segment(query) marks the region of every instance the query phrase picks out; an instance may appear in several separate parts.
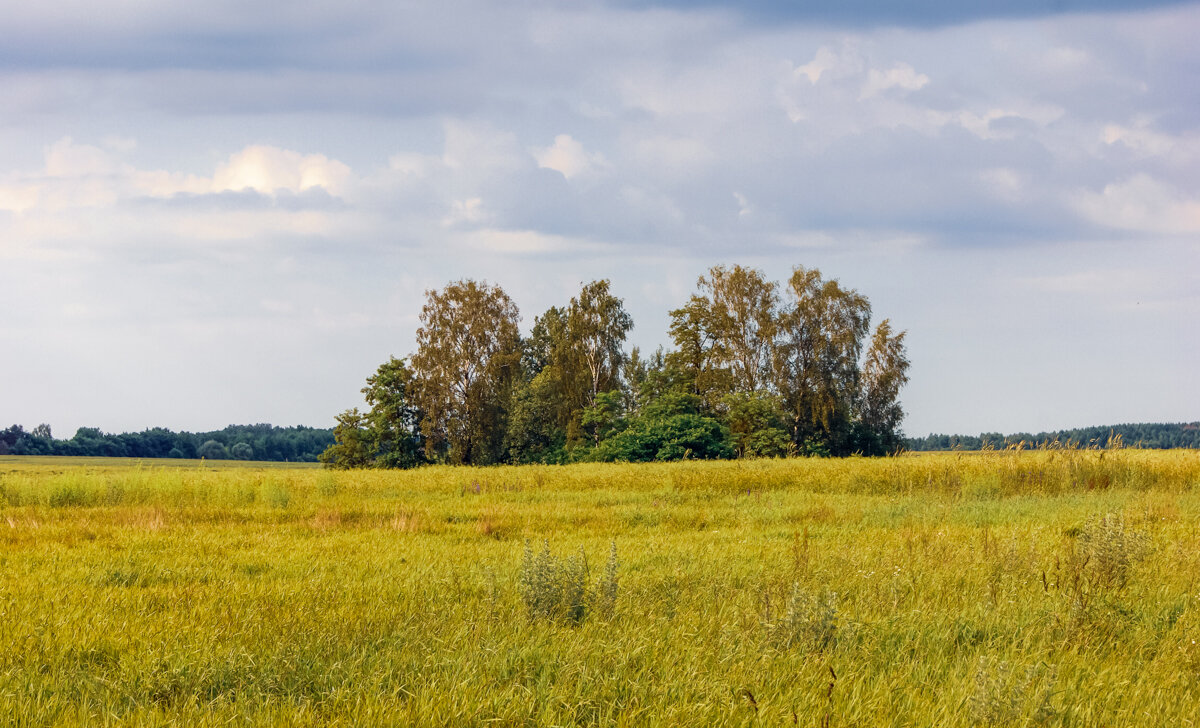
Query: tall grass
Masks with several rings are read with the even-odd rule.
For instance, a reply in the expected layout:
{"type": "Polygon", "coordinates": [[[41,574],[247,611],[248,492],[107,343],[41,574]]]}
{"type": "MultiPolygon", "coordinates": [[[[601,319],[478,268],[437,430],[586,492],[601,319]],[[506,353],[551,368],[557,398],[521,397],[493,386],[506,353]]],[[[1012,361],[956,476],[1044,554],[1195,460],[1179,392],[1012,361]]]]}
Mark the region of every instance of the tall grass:
{"type": "Polygon", "coordinates": [[[1200,456],[1196,452],[1058,451],[922,455],[896,458],[346,472],[307,469],[115,466],[0,460],[0,724],[8,725],[958,725],[1186,725],[1200,696],[1200,456]]]}

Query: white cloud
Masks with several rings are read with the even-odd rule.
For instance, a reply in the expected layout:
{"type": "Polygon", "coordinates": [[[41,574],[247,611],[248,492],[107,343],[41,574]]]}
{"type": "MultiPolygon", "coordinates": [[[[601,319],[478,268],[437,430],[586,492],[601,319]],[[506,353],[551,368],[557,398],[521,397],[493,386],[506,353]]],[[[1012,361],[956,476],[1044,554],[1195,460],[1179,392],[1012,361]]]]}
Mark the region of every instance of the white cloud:
{"type": "Polygon", "coordinates": [[[1131,122],[1125,125],[1113,123],[1104,125],[1101,135],[1102,141],[1109,147],[1124,147],[1140,157],[1161,160],[1174,167],[1188,167],[1195,164],[1200,155],[1200,135],[1193,131],[1173,134],[1156,129],[1153,119],[1147,115],[1139,114],[1133,118],[1131,122]]]}
{"type": "Polygon", "coordinates": [[[733,196],[737,203],[739,208],[737,217],[742,218],[752,214],[752,209],[745,195],[737,191],[733,192],[733,196]]]}
{"type": "Polygon", "coordinates": [[[1036,276],[1019,279],[1018,283],[1043,292],[1089,295],[1110,295],[1116,292],[1125,292],[1134,284],[1138,282],[1134,276],[1126,271],[1105,271],[1089,270],[1057,275],[1036,276]]]}
{"type": "Polygon", "coordinates": [[[450,226],[461,223],[480,223],[486,218],[486,210],[483,205],[483,200],[479,196],[466,199],[452,201],[450,214],[443,221],[443,225],[450,226]]]}
{"type": "Polygon", "coordinates": [[[252,145],[231,156],[228,161],[217,168],[214,174],[212,185],[214,191],[237,191],[249,189],[266,194],[272,194],[281,190],[300,192],[314,188],[321,188],[334,195],[339,195],[351,174],[350,168],[340,161],[332,160],[321,154],[303,155],[294,151],[268,146],[252,145]]]}
{"type": "Polygon", "coordinates": [[[793,68],[792,73],[794,77],[798,78],[802,76],[806,78],[811,85],[817,85],[822,75],[836,67],[840,57],[829,48],[824,46],[819,48],[814,58],[810,62],[793,68]]]}
{"type": "Polygon", "coordinates": [[[1109,124],[1104,127],[1102,138],[1107,145],[1121,144],[1137,152],[1151,156],[1160,156],[1168,154],[1174,150],[1176,146],[1175,140],[1168,135],[1160,133],[1148,128],[1148,122],[1131,127],[1114,124],[1109,124]]]}
{"type": "Polygon", "coordinates": [[[0,208],[16,212],[61,212],[72,209],[112,207],[121,201],[139,197],[170,198],[182,194],[195,195],[250,189],[269,196],[280,191],[300,192],[319,187],[335,195],[342,193],[353,174],[347,165],[319,154],[303,155],[294,151],[267,146],[251,145],[234,154],[216,168],[211,178],[189,173],[159,169],[140,169],[122,160],[118,153],[132,151],[137,145],[132,139],[109,145],[115,152],[84,144],[77,144],[71,137],[64,137],[46,148],[42,170],[10,172],[8,183],[0,184],[0,208]]]}
{"type": "Polygon", "coordinates": [[[1146,174],[1138,173],[1122,182],[1108,184],[1099,192],[1080,192],[1074,196],[1076,210],[1086,219],[1111,228],[1154,234],[1200,234],[1200,200],[1188,197],[1177,189],[1146,174]]]}
{"type": "Polygon", "coordinates": [[[891,68],[885,71],[873,68],[869,70],[867,79],[860,95],[860,99],[865,99],[890,89],[896,88],[906,91],[918,90],[924,87],[930,82],[930,78],[925,74],[916,72],[912,66],[906,63],[898,63],[891,68]]]}
{"type": "Polygon", "coordinates": [[[583,173],[587,172],[604,163],[603,155],[587,153],[582,144],[567,134],[560,134],[555,137],[554,144],[548,147],[534,150],[533,154],[538,163],[538,167],[559,171],[565,178],[570,179],[583,173]]]}
{"type": "Polygon", "coordinates": [[[995,167],[981,170],[979,174],[980,179],[991,194],[995,197],[1007,202],[1017,202],[1024,198],[1025,182],[1021,173],[1011,167],[995,167]]]}
{"type": "Polygon", "coordinates": [[[112,175],[121,171],[121,165],[111,154],[97,147],[86,145],[75,144],[71,137],[64,137],[47,148],[45,154],[45,174],[50,177],[71,178],[112,175]]]}
{"type": "Polygon", "coordinates": [[[33,184],[15,184],[13,185],[0,185],[0,210],[5,210],[20,213],[36,206],[40,196],[40,186],[33,184]]]}
{"type": "Polygon", "coordinates": [[[441,159],[428,155],[407,152],[392,155],[388,159],[389,169],[402,174],[418,177],[426,176],[432,166],[441,163],[441,159]]]}

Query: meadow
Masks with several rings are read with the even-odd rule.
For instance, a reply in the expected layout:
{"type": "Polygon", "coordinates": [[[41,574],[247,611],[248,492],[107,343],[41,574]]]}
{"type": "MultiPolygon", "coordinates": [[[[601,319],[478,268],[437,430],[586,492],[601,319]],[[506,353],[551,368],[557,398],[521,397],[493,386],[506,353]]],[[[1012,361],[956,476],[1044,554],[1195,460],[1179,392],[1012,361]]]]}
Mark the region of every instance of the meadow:
{"type": "Polygon", "coordinates": [[[334,472],[310,467],[19,458],[0,458],[0,724],[15,726],[285,725],[290,726],[522,725],[803,726],[1187,726],[1200,712],[1200,451],[1058,451],[923,454],[877,459],[812,459],[334,472]]]}

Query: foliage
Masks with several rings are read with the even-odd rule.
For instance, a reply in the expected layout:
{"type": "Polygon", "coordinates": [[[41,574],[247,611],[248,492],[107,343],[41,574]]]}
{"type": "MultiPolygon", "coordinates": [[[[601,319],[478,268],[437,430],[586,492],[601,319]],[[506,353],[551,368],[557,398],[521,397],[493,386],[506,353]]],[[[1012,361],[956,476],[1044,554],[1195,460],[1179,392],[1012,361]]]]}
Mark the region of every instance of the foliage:
{"type": "Polygon", "coordinates": [[[419,428],[422,413],[414,403],[417,395],[415,376],[405,360],[392,357],[367,379],[367,386],[362,390],[367,404],[371,407],[366,419],[370,430],[372,453],[376,467],[393,468],[413,467],[424,462],[423,444],[419,428]]]}
{"type": "Polygon", "coordinates": [[[718,420],[697,414],[687,413],[660,418],[639,417],[630,422],[626,428],[603,441],[590,455],[589,459],[601,461],[640,462],[690,459],[715,459],[732,457],[732,449],[728,444],[728,432],[718,420]]]}
{"type": "Polygon", "coordinates": [[[904,414],[898,399],[900,391],[908,381],[907,372],[909,365],[904,345],[906,331],[893,335],[890,321],[886,319],[876,327],[863,369],[861,393],[858,408],[859,418],[857,430],[859,435],[856,449],[867,454],[881,454],[894,452],[900,448],[902,443],[900,427],[904,414]]]}
{"type": "Polygon", "coordinates": [[[786,290],[790,297],[780,316],[780,340],[776,348],[775,366],[777,387],[790,421],[793,442],[799,444],[809,440],[820,442],[834,454],[843,455],[853,451],[850,435],[856,402],[859,396],[860,374],[858,363],[864,338],[868,332],[871,309],[866,297],[851,289],[844,289],[837,280],[823,281],[818,270],[796,267],[786,290]]]}
{"type": "Polygon", "coordinates": [[[508,426],[505,432],[505,447],[510,462],[523,464],[534,463],[561,463],[565,457],[566,427],[562,422],[557,369],[547,366],[529,380],[521,382],[515,389],[510,402],[508,416],[508,426]]]}
{"type": "Polygon", "coordinates": [[[226,457],[264,461],[316,462],[319,454],[333,442],[332,430],[306,427],[276,427],[268,424],[250,425],[232,425],[222,430],[202,433],[176,432],[162,428],[154,428],[136,433],[108,434],[96,428],[80,427],[71,439],[53,439],[49,425],[41,424],[28,433],[18,424],[0,432],[0,454],[90,457],[173,458],[226,457]],[[211,445],[204,456],[198,450],[211,441],[220,446],[211,445]]]}
{"type": "Polygon", "coordinates": [[[793,447],[786,429],[786,419],[780,398],[776,395],[765,392],[737,392],[726,395],[722,400],[722,406],[725,411],[725,419],[729,427],[733,446],[738,457],[785,457],[793,447]]]}
{"type": "Polygon", "coordinates": [[[1017,433],[1006,435],[999,433],[983,433],[978,436],[933,434],[922,438],[911,438],[904,441],[905,449],[917,451],[1002,449],[1015,446],[1036,447],[1108,448],[1118,444],[1125,447],[1160,449],[1185,448],[1200,449],[1200,422],[1186,423],[1149,423],[1102,426],[1037,433],[1017,433]]]}
{"type": "Polygon", "coordinates": [[[820,652],[832,648],[835,643],[838,625],[837,612],[837,594],[828,590],[815,594],[809,593],[798,583],[794,583],[784,611],[777,620],[768,620],[768,630],[774,643],[781,649],[800,647],[809,651],[820,652]]]}
{"type": "Polygon", "coordinates": [[[221,460],[230,458],[228,449],[221,443],[215,440],[208,440],[202,444],[197,450],[197,455],[202,458],[206,459],[221,460]]]}
{"type": "Polygon", "coordinates": [[[252,446],[244,442],[238,442],[228,449],[230,458],[237,460],[252,460],[254,455],[252,446]]]}
{"type": "MultiPolygon", "coordinates": [[[[689,357],[702,357],[706,361],[696,368],[700,371],[711,371],[714,387],[719,381],[723,389],[713,395],[735,392],[755,392],[764,390],[769,384],[776,336],[778,299],[775,283],[766,281],[759,271],[736,265],[729,269],[719,265],[711,268],[707,276],[701,276],[697,283],[698,290],[684,307],[672,312],[672,333],[678,335],[677,343],[692,350],[689,357]]],[[[701,384],[699,393],[709,389],[701,384]]]]}
{"type": "Polygon", "coordinates": [[[1022,670],[1015,670],[1008,662],[993,659],[985,655],[980,657],[975,676],[975,690],[969,701],[972,716],[977,724],[984,726],[1041,726],[1049,724],[1059,717],[1051,702],[1056,682],[1054,670],[1043,663],[1029,664],[1022,670]]]}
{"type": "Polygon", "coordinates": [[[871,311],[867,297],[821,277],[819,271],[796,267],[781,300],[778,284],[766,280],[760,270],[715,266],[697,280],[697,292],[671,315],[670,332],[676,348],[644,357],[636,347],[627,356],[622,347],[634,323],[606,278],[585,284],[565,307],[551,307],[535,320],[528,338],[518,337],[516,306],[499,287],[468,281],[453,282],[441,291],[428,291],[410,372],[400,359],[384,365],[365,391],[372,409],[370,429],[381,434],[376,464],[391,467],[420,463],[412,446],[423,442],[425,460],[455,464],[538,463],[596,460],[702,459],[804,455],[891,454],[901,449],[899,392],[908,379],[904,332],[895,333],[887,320],[880,323],[862,360],[871,311]],[[389,443],[402,443],[407,449],[396,455],[389,443]],[[390,394],[378,394],[377,379],[390,394]]]}
{"type": "Polygon", "coordinates": [[[599,393],[617,389],[619,372],[624,356],[621,346],[633,324],[632,319],[624,309],[622,300],[610,294],[610,282],[606,279],[589,283],[583,287],[578,297],[572,299],[567,311],[567,333],[571,346],[581,367],[581,374],[587,374],[583,390],[586,395],[585,406],[593,405],[599,393]]]}
{"type": "Polygon", "coordinates": [[[369,419],[355,407],[337,416],[337,424],[334,429],[335,442],[320,455],[320,461],[328,467],[338,469],[345,469],[369,467],[373,463],[375,456],[374,442],[376,437],[369,426],[369,419]]]}
{"type": "Polygon", "coordinates": [[[522,599],[528,620],[561,620],[570,624],[579,625],[587,615],[590,598],[587,583],[587,569],[586,558],[582,551],[576,556],[561,560],[552,555],[547,541],[536,556],[527,540],[519,580],[522,599]]]}
{"type": "Polygon", "coordinates": [[[520,315],[515,304],[499,287],[464,279],[448,285],[441,291],[427,291],[417,336],[418,349],[412,360],[417,382],[417,404],[424,413],[421,423],[427,457],[459,464],[485,464],[502,460],[505,407],[520,364],[518,323],[520,315]]]}

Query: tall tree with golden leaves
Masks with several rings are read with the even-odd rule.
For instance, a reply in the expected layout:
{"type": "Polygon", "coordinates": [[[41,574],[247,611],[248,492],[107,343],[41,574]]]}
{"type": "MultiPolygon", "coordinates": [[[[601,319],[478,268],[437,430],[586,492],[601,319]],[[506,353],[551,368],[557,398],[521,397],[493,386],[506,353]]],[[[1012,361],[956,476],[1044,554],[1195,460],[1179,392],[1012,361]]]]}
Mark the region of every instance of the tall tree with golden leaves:
{"type": "Polygon", "coordinates": [[[837,280],[822,280],[819,270],[796,267],[788,283],[787,291],[789,299],[779,317],[779,330],[774,371],[775,385],[790,419],[793,441],[803,450],[810,443],[819,443],[834,454],[847,454],[851,445],[851,425],[859,389],[859,361],[869,329],[871,307],[867,298],[852,289],[843,288],[837,280]]]}
{"type": "Polygon", "coordinates": [[[859,404],[859,420],[864,432],[864,439],[869,441],[862,444],[867,454],[884,454],[894,452],[901,446],[901,434],[899,429],[904,413],[899,401],[899,391],[909,380],[907,372],[910,364],[904,345],[906,332],[893,333],[890,320],[886,319],[877,326],[867,353],[862,373],[861,394],[859,404]]]}
{"type": "Polygon", "coordinates": [[[442,291],[427,291],[417,336],[418,350],[411,360],[417,379],[417,402],[424,415],[421,425],[427,457],[463,464],[484,464],[501,460],[506,405],[510,388],[518,372],[520,361],[519,311],[515,304],[501,288],[468,279],[448,284],[442,291]]]}

